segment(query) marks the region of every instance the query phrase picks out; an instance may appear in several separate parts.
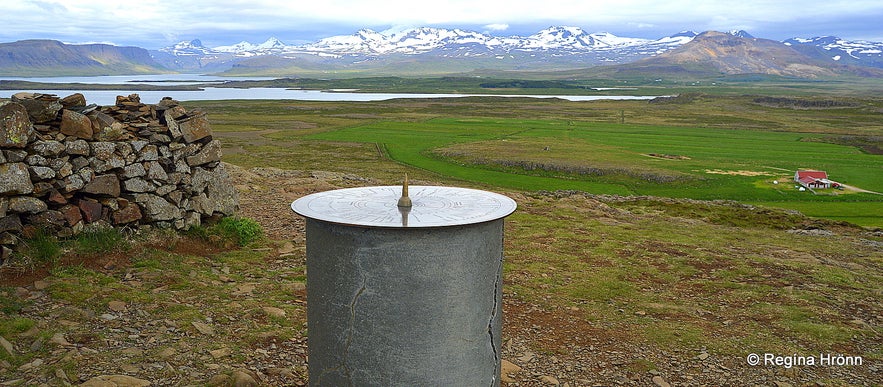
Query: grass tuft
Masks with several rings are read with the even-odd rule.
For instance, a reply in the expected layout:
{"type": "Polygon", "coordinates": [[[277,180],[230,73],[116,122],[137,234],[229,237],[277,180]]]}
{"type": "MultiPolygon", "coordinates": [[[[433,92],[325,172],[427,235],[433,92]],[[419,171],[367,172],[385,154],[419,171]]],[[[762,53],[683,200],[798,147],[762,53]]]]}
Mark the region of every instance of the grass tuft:
{"type": "Polygon", "coordinates": [[[54,265],[62,255],[63,251],[61,244],[56,236],[49,232],[43,229],[37,229],[33,236],[24,240],[22,254],[29,266],[33,267],[47,264],[54,265]]]}
{"type": "Polygon", "coordinates": [[[117,250],[127,250],[130,245],[129,241],[121,234],[120,230],[113,228],[106,227],[104,228],[95,228],[89,229],[78,235],[75,240],[75,250],[80,253],[85,254],[90,254],[105,253],[117,250]]]}
{"type": "Polygon", "coordinates": [[[196,225],[191,227],[183,232],[184,235],[189,237],[207,241],[210,239],[210,232],[208,228],[204,226],[200,225],[196,225]]]}
{"type": "Polygon", "coordinates": [[[263,229],[257,222],[249,218],[233,217],[228,217],[223,219],[214,227],[221,236],[233,241],[238,245],[243,247],[258,241],[263,237],[263,229]]]}

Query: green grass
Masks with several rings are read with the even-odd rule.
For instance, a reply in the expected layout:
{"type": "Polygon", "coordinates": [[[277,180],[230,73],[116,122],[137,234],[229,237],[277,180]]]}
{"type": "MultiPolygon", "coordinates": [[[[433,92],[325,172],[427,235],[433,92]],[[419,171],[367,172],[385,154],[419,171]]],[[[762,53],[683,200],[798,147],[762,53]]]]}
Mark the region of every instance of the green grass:
{"type": "Polygon", "coordinates": [[[93,306],[97,306],[100,301],[96,296],[95,287],[107,287],[107,289],[113,289],[112,284],[118,281],[114,278],[109,276],[81,266],[58,266],[49,271],[54,277],[60,280],[52,282],[48,289],[49,294],[54,297],[60,299],[76,304],[87,304],[93,306]]]}
{"type": "Polygon", "coordinates": [[[795,201],[787,202],[778,201],[772,202],[757,202],[751,201],[750,203],[762,206],[784,208],[800,211],[803,215],[814,217],[838,220],[869,227],[879,227],[883,226],[881,219],[883,212],[883,202],[875,202],[871,201],[863,202],[808,201],[806,202],[799,202],[795,201]]]}
{"type": "Polygon", "coordinates": [[[825,237],[797,236],[786,232],[797,216],[768,210],[756,214],[747,207],[728,204],[700,205],[697,214],[684,213],[690,204],[638,199],[622,202],[603,202],[614,207],[609,209],[579,195],[558,199],[546,195],[520,202],[520,210],[507,218],[507,254],[504,269],[508,292],[518,298],[564,307],[579,305],[594,326],[610,327],[635,339],[667,346],[694,348],[703,345],[716,352],[744,356],[747,348],[790,351],[820,350],[849,345],[856,335],[875,335],[871,328],[858,328],[847,323],[849,312],[831,305],[870,302],[863,297],[880,290],[880,254],[870,253],[872,247],[849,243],[833,245],[825,237]],[[620,219],[611,225],[600,219],[620,219]]]}
{"type": "Polygon", "coordinates": [[[22,255],[25,266],[34,267],[44,265],[51,265],[55,264],[64,251],[58,238],[48,231],[43,229],[37,229],[33,235],[23,241],[22,255]]]}
{"type": "MultiPolygon", "coordinates": [[[[410,166],[451,178],[502,187],[524,190],[538,190],[556,187],[560,189],[580,189],[585,187],[584,182],[563,180],[553,177],[527,176],[457,164],[431,156],[430,150],[451,144],[486,140],[509,136],[522,129],[512,126],[513,122],[499,121],[439,121],[433,120],[425,123],[399,122],[381,122],[376,124],[342,129],[308,136],[309,139],[346,142],[368,142],[382,144],[390,158],[410,166]]],[[[596,184],[596,190],[606,193],[628,194],[628,190],[621,186],[609,184],[596,184]]]]}
{"type": "Polygon", "coordinates": [[[4,323],[0,325],[0,336],[7,337],[11,337],[11,335],[18,334],[26,331],[32,328],[37,323],[33,320],[26,318],[14,318],[2,322],[4,323]]]}
{"type": "Polygon", "coordinates": [[[261,225],[253,219],[234,216],[222,218],[217,224],[195,226],[183,232],[185,235],[210,243],[216,243],[220,241],[227,241],[236,246],[243,247],[256,243],[262,240],[264,235],[261,225]]]}
{"type": "Polygon", "coordinates": [[[6,290],[2,287],[0,287],[0,313],[8,314],[11,315],[19,312],[25,307],[26,303],[11,294],[13,294],[13,288],[8,288],[9,292],[3,291],[6,290]]]}
{"type": "Polygon", "coordinates": [[[78,253],[85,254],[94,254],[105,253],[117,250],[124,250],[129,248],[129,241],[122,235],[120,230],[109,227],[104,228],[94,228],[86,230],[74,238],[74,244],[78,253]]]}
{"type": "Polygon", "coordinates": [[[881,156],[867,154],[852,146],[800,141],[807,135],[803,133],[648,125],[625,125],[566,121],[483,118],[438,118],[420,122],[383,121],[309,135],[305,139],[351,143],[358,142],[381,144],[390,158],[406,165],[447,177],[492,186],[522,190],[579,190],[599,194],[626,194],[764,203],[775,203],[777,207],[809,210],[809,215],[833,218],[871,226],[883,226],[883,195],[824,190],[818,195],[796,190],[791,179],[796,169],[825,169],[833,180],[877,192],[883,191],[883,173],[879,173],[881,156]]]}
{"type": "Polygon", "coordinates": [[[241,247],[254,243],[261,239],[263,235],[263,231],[260,225],[255,221],[249,218],[231,217],[225,217],[217,225],[211,226],[217,229],[217,233],[233,241],[241,247]]]}

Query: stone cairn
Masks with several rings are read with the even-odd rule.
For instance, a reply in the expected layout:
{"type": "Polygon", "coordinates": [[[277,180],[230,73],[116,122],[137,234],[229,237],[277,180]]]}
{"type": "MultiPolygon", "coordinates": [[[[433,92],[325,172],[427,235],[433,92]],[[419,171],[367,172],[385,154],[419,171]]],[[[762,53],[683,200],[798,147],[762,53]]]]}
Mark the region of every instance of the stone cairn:
{"type": "Polygon", "coordinates": [[[87,105],[84,95],[78,93],[62,98],[50,94],[18,93],[9,101],[0,103],[0,251],[0,264],[9,257],[22,234],[41,228],[63,237],[79,234],[88,224],[100,224],[118,227],[148,225],[163,228],[187,229],[200,224],[207,218],[232,215],[238,207],[238,196],[221,161],[220,142],[212,138],[210,125],[203,111],[186,109],[173,99],[165,97],[156,105],[142,104],[138,95],[118,96],[114,106],[87,105]]]}

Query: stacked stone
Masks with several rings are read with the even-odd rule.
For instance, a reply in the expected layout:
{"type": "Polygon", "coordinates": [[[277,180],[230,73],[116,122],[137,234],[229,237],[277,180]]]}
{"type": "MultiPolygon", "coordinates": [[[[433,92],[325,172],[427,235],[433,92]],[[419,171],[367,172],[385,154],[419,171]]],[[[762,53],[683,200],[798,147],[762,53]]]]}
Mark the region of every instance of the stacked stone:
{"type": "Polygon", "coordinates": [[[62,237],[78,234],[88,224],[100,223],[116,226],[135,226],[147,224],[165,228],[185,229],[200,224],[205,218],[232,215],[238,206],[238,199],[229,177],[220,161],[220,143],[213,138],[209,122],[203,111],[186,109],[175,100],[165,98],[155,105],[142,104],[137,94],[117,97],[115,106],[87,105],[82,93],[62,98],[49,94],[19,93],[0,106],[0,263],[8,257],[22,233],[30,229],[43,228],[62,237]]]}

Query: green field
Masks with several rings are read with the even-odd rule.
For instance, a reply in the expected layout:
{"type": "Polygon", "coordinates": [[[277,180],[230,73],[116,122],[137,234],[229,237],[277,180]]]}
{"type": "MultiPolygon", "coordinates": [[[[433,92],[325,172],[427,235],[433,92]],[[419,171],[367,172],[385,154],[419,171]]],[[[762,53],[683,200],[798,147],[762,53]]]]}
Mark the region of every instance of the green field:
{"type": "Polygon", "coordinates": [[[650,125],[637,125],[545,120],[482,118],[461,119],[445,117],[418,122],[383,121],[309,135],[306,139],[341,142],[363,142],[379,144],[392,160],[449,177],[512,189],[531,191],[577,190],[600,194],[647,195],[708,200],[734,200],[799,210],[808,215],[834,218],[870,226],[883,226],[883,195],[822,189],[816,194],[798,191],[791,180],[796,169],[825,169],[833,180],[870,191],[883,192],[883,164],[880,156],[864,153],[855,147],[808,141],[805,133],[757,131],[650,125]]]}
{"type": "Polygon", "coordinates": [[[215,131],[224,145],[225,159],[239,165],[342,172],[383,177],[385,185],[399,182],[403,173],[434,180],[528,191],[576,190],[597,194],[640,195],[708,200],[727,200],[797,210],[810,216],[842,220],[869,227],[883,227],[883,195],[846,190],[824,190],[816,193],[799,192],[792,181],[795,169],[825,169],[832,180],[868,191],[883,192],[883,156],[880,149],[883,130],[883,100],[875,97],[760,97],[756,95],[724,96],[693,94],[662,101],[604,101],[576,102],[554,99],[479,97],[440,99],[401,99],[371,102],[219,101],[194,103],[210,113],[215,131]]]}

